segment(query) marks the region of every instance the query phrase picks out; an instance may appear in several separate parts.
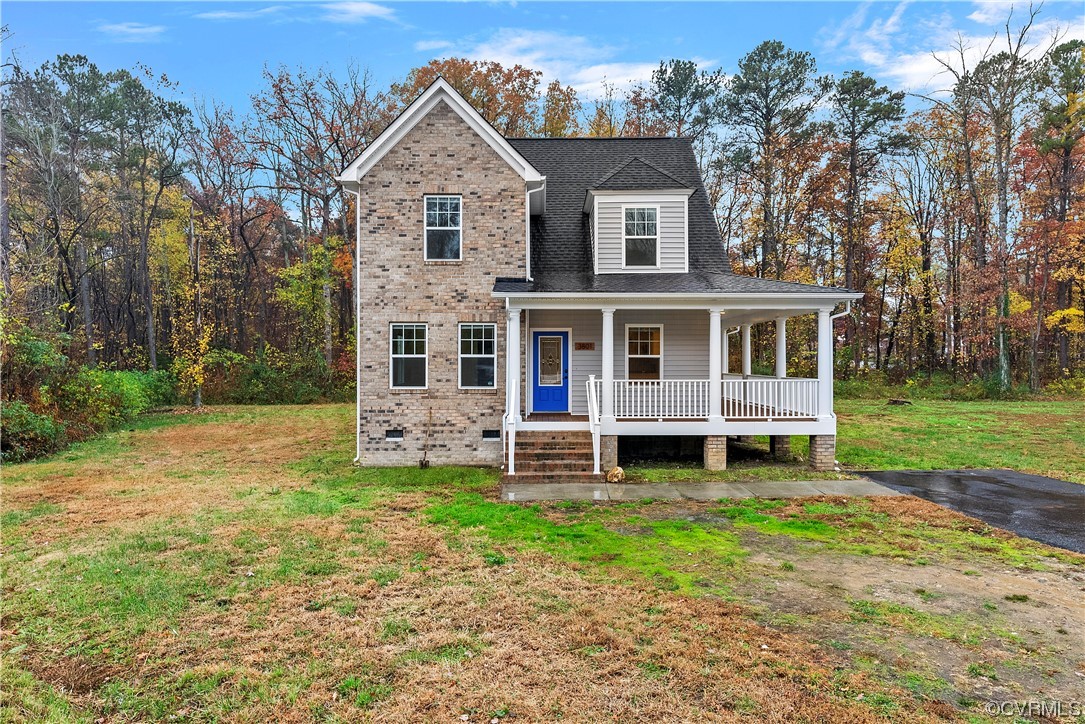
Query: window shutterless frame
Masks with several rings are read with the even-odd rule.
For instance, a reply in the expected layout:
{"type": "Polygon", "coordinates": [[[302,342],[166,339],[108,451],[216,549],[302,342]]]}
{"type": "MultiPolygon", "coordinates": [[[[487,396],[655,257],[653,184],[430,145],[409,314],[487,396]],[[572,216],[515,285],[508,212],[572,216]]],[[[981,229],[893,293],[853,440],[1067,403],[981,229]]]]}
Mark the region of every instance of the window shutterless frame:
{"type": "Polygon", "coordinates": [[[428,389],[428,324],[422,323],[390,323],[389,328],[389,388],[395,390],[421,390],[428,389]],[[422,359],[423,379],[423,385],[396,385],[396,361],[402,361],[404,367],[412,360],[422,359]]]}
{"type": "Polygon", "coordinates": [[[658,359],[659,369],[659,380],[663,380],[664,332],[664,324],[626,324],[625,329],[625,371],[626,379],[633,379],[630,373],[630,359],[658,359]],[[646,340],[642,339],[634,340],[630,339],[631,330],[642,330],[640,329],[658,330],[658,353],[651,353],[650,338],[646,340]],[[638,343],[638,349],[636,353],[630,353],[631,341],[638,343]],[[648,345],[647,349],[643,348],[646,343],[648,345]]]}
{"type": "Polygon", "coordinates": [[[462,215],[462,196],[457,194],[431,194],[424,195],[423,214],[423,248],[425,261],[462,261],[463,252],[462,215]],[[456,256],[430,256],[430,231],[436,234],[449,235],[454,234],[456,241],[456,256]]]}
{"type": "Polygon", "coordinates": [[[458,338],[458,380],[460,389],[496,389],[497,367],[496,342],[496,324],[488,323],[460,323],[458,338]],[[492,369],[490,385],[464,384],[463,376],[465,360],[490,361],[492,369]]]}
{"type": "Polygon", "coordinates": [[[622,240],[622,269],[645,269],[660,268],[661,262],[661,249],[659,228],[660,206],[648,204],[623,204],[621,208],[622,240]],[[639,264],[630,265],[627,260],[628,241],[649,240],[654,241],[655,253],[655,265],[639,264]],[[627,219],[628,212],[633,212],[633,219],[627,219]],[[637,212],[650,212],[638,216],[637,212]],[[631,224],[633,233],[628,233],[630,229],[631,224]]]}

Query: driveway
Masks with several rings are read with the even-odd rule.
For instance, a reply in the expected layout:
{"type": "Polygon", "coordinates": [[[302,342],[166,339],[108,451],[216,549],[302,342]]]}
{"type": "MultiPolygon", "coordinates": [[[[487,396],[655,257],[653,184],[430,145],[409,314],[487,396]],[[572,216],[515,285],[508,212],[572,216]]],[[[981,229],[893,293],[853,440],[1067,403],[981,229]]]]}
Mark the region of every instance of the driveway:
{"type": "Polygon", "coordinates": [[[863,472],[865,476],[895,490],[920,497],[981,520],[989,524],[1047,544],[1085,554],[1085,485],[1007,470],[938,470],[934,471],[891,471],[863,472]]]}

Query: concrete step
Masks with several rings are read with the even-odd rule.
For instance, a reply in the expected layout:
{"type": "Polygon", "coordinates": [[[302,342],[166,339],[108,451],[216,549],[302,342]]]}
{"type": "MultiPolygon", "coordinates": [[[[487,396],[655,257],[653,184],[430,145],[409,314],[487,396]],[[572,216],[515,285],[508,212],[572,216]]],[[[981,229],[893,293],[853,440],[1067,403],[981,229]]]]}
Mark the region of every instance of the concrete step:
{"type": "Polygon", "coordinates": [[[519,464],[517,475],[505,475],[501,478],[503,483],[576,483],[591,484],[605,481],[605,475],[596,475],[591,472],[559,472],[553,473],[519,472],[519,464]]]}

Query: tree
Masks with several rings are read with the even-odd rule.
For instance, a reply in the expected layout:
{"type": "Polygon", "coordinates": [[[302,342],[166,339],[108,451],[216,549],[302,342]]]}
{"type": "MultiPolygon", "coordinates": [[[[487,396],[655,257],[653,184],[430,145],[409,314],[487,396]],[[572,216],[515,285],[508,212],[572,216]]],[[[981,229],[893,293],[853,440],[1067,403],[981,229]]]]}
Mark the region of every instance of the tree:
{"type": "Polygon", "coordinates": [[[548,86],[542,102],[542,114],[539,135],[550,138],[557,138],[575,136],[580,134],[579,117],[582,110],[582,106],[573,87],[565,86],[555,79],[548,86]]]}
{"type": "MultiPolygon", "coordinates": [[[[894,131],[894,125],[904,117],[904,93],[891,91],[860,71],[849,71],[837,83],[830,97],[835,134],[845,160],[843,264],[844,270],[844,286],[853,289],[863,289],[865,265],[860,258],[862,245],[858,236],[861,216],[865,207],[865,195],[872,175],[881,159],[903,147],[906,138],[894,131]]],[[[854,341],[856,329],[854,317],[845,328],[848,342],[854,341]]],[[[858,344],[853,347],[855,367],[858,371],[861,354],[858,344]]]]}
{"type": "Polygon", "coordinates": [[[690,138],[697,142],[702,141],[709,129],[717,121],[719,97],[723,81],[720,71],[699,71],[695,62],[688,60],[673,59],[662,63],[653,71],[648,93],[653,101],[653,110],[664,134],[690,138]]]}
{"type": "Polygon", "coordinates": [[[536,112],[542,73],[517,64],[508,69],[494,61],[476,61],[463,58],[449,58],[430,61],[427,65],[412,69],[403,82],[392,85],[391,94],[402,105],[409,104],[440,76],[469,101],[474,108],[502,135],[509,137],[534,135],[536,128],[536,112]]]}
{"type": "Polygon", "coordinates": [[[789,156],[807,142],[818,128],[813,122],[814,110],[831,89],[830,79],[816,76],[816,63],[809,53],[790,50],[778,41],[765,41],[739,61],[738,72],[731,78],[723,95],[722,105],[724,123],[733,130],[741,152],[735,156],[742,169],[758,186],[761,217],[761,276],[770,276],[770,265],[776,278],[783,277],[784,259],[780,252],[780,241],[785,232],[781,224],[778,193],[784,169],[780,159],[789,156]]]}

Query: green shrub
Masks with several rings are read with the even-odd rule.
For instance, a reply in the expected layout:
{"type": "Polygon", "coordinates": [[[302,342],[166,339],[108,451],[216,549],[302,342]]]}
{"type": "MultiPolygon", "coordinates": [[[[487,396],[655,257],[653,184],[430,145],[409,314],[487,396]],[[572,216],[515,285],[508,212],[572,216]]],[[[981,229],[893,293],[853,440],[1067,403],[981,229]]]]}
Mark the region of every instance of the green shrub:
{"type": "Polygon", "coordinates": [[[66,425],[50,416],[34,412],[26,403],[16,400],[4,402],[0,411],[0,459],[4,462],[18,462],[50,453],[60,449],[66,442],[66,425]]]}
{"type": "Polygon", "coordinates": [[[257,353],[249,356],[226,350],[212,350],[204,357],[205,379],[203,393],[204,401],[214,404],[303,404],[324,400],[348,399],[352,391],[336,381],[342,374],[330,369],[319,354],[290,355],[268,345],[257,353]]]}
{"type": "Polygon", "coordinates": [[[1043,392],[1045,396],[1060,398],[1081,399],[1085,399],[1085,371],[1079,371],[1073,375],[1070,375],[1054,380],[1044,387],[1043,392]]]}

